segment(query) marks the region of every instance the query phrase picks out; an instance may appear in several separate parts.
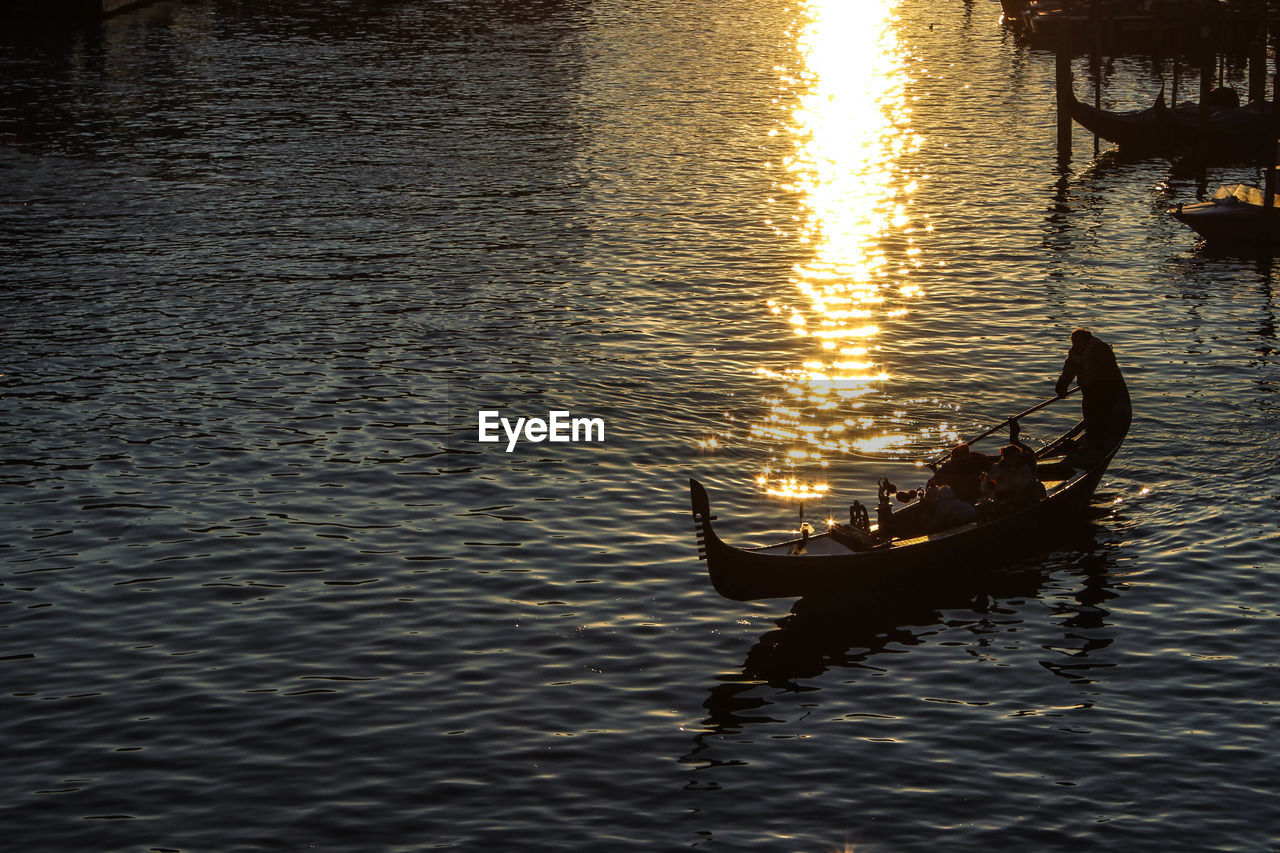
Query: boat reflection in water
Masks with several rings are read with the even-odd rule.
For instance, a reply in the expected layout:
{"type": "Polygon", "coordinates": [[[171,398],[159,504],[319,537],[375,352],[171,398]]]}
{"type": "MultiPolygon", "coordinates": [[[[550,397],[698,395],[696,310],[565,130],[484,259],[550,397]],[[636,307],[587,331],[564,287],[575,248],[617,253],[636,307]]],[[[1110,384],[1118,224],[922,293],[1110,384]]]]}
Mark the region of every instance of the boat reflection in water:
{"type": "Polygon", "coordinates": [[[871,604],[857,599],[804,598],[796,602],[788,615],[778,621],[778,627],[760,637],[747,654],[742,667],[743,677],[776,685],[819,676],[830,667],[855,667],[892,646],[896,649],[923,644],[927,635],[938,633],[945,619],[943,611],[971,611],[977,620],[1001,607],[1002,600],[1036,597],[1046,577],[1038,567],[1022,567],[991,574],[982,585],[941,586],[929,589],[925,594],[905,595],[871,604]]]}
{"type": "MultiPolygon", "coordinates": [[[[1116,667],[1110,601],[1120,594],[1124,585],[1116,580],[1115,546],[1106,541],[1110,528],[1086,521],[1061,557],[1014,567],[992,574],[981,589],[939,589],[874,606],[828,599],[803,599],[749,650],[739,673],[721,675],[702,704],[707,713],[681,761],[697,770],[750,763],[742,751],[753,741],[727,737],[764,724],[785,726],[824,707],[820,685],[801,683],[837,668],[843,672],[828,688],[839,691],[826,699],[846,715],[861,713],[849,688],[866,678],[892,676],[892,665],[881,655],[910,653],[911,648],[953,646],[962,666],[974,656],[991,659],[993,637],[1008,638],[1011,632],[1052,625],[1055,629],[1037,645],[1022,646],[1032,659],[1006,660],[1039,675],[1047,672],[1085,690],[1116,667]],[[1034,613],[1036,625],[1024,620],[1034,613]]],[[[909,669],[898,677],[909,692],[909,669]]]]}
{"type": "Polygon", "coordinates": [[[758,374],[774,387],[762,397],[766,411],[750,425],[750,438],[766,447],[770,457],[756,482],[769,495],[801,500],[824,497],[828,490],[824,468],[832,455],[880,455],[914,441],[880,411],[897,406],[867,406],[890,379],[878,343],[887,322],[903,316],[920,291],[906,276],[921,264],[907,205],[919,182],[905,172],[902,156],[918,149],[923,140],[911,130],[905,50],[895,30],[895,0],[811,0],[802,6],[803,23],[797,30],[799,69],[778,68],[785,88],[797,92],[789,124],[779,131],[794,136],[794,152],[781,163],[780,198],[770,199],[776,208],[794,207],[794,215],[777,214],[770,225],[812,252],[793,268],[794,299],[773,300],[768,307],[806,343],[800,364],[758,367],[758,374]]]}
{"type": "MultiPolygon", "coordinates": [[[[786,690],[803,690],[798,680],[816,678],[832,668],[866,669],[882,675],[884,668],[869,662],[878,655],[939,642],[929,639],[946,635],[947,645],[984,646],[983,636],[997,631],[1003,634],[1019,623],[1018,610],[1024,600],[1040,600],[1064,636],[1044,646],[1055,654],[1039,661],[1043,669],[1077,684],[1091,683],[1093,670],[1113,668],[1114,663],[1099,655],[1114,642],[1105,629],[1110,624],[1107,603],[1120,594],[1121,587],[1115,580],[1114,548],[1105,541],[1111,534],[1095,520],[1081,522],[1060,557],[1017,565],[989,574],[981,587],[969,585],[942,586],[869,605],[865,602],[826,597],[800,599],[774,629],[762,635],[746,655],[739,675],[722,677],[703,703],[709,714],[704,723],[714,735],[735,731],[756,723],[782,722],[770,715],[770,702],[756,690],[762,684],[786,690]],[[974,636],[966,642],[965,630],[974,636]]],[[[707,747],[705,731],[689,761],[706,760],[697,753],[707,747]]]]}

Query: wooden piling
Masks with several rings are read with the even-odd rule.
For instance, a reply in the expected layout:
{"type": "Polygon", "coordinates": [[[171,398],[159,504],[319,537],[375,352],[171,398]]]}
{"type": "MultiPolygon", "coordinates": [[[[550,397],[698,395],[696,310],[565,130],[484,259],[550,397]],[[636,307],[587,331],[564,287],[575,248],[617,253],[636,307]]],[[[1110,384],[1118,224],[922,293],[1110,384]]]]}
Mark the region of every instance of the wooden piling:
{"type": "MultiPolygon", "coordinates": [[[[1102,71],[1102,56],[1101,7],[1102,0],[1090,0],[1090,26],[1092,38],[1092,51],[1090,59],[1090,70],[1094,84],[1094,93],[1093,104],[1096,109],[1101,109],[1102,71]]],[[[1099,153],[1101,141],[1096,132],[1093,139],[1095,156],[1099,153]]]]}
{"type": "Polygon", "coordinates": [[[1271,165],[1266,169],[1264,184],[1264,193],[1262,217],[1261,240],[1263,247],[1268,247],[1274,244],[1272,237],[1275,229],[1275,215],[1274,206],[1276,190],[1276,160],[1274,154],[1271,159],[1271,165]]]}
{"type": "Polygon", "coordinates": [[[1267,146],[1269,153],[1266,160],[1261,236],[1264,249],[1275,245],[1273,238],[1275,232],[1276,218],[1274,207],[1276,196],[1277,149],[1276,136],[1280,129],[1280,114],[1276,114],[1280,106],[1280,72],[1274,76],[1270,122],[1264,123],[1269,125],[1268,141],[1267,146]]]}
{"type": "Polygon", "coordinates": [[[1252,42],[1249,49],[1249,79],[1248,102],[1260,104],[1265,100],[1267,66],[1266,42],[1262,40],[1252,42]]]}
{"type": "Polygon", "coordinates": [[[1199,104],[1199,127],[1198,154],[1202,168],[1207,159],[1208,129],[1208,123],[1210,112],[1210,93],[1213,87],[1215,64],[1215,57],[1212,51],[1207,49],[1202,57],[1200,67],[1199,104]]]}
{"type": "Polygon", "coordinates": [[[1072,120],[1069,107],[1069,97],[1073,83],[1071,63],[1071,42],[1069,28],[1063,25],[1059,32],[1055,61],[1055,89],[1057,109],[1057,139],[1058,157],[1060,162],[1069,162],[1071,157],[1072,139],[1072,120]]]}
{"type": "Polygon", "coordinates": [[[1101,65],[1102,45],[1100,0],[1090,0],[1090,17],[1092,36],[1091,72],[1094,77],[1094,108],[1101,108],[1101,65]]]}

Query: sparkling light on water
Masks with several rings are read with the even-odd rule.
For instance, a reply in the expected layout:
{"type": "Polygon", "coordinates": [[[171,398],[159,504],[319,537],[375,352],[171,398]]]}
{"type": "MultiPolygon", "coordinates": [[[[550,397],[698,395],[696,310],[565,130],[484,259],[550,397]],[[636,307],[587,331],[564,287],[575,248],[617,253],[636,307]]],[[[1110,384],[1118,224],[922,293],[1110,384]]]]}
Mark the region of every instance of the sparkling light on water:
{"type": "Polygon", "coordinates": [[[793,267],[794,303],[770,302],[769,309],[812,345],[803,363],[781,370],[760,367],[759,374],[781,383],[789,404],[766,399],[770,414],[750,428],[751,437],[770,443],[771,470],[758,480],[769,494],[790,498],[800,492],[825,492],[824,473],[806,468],[833,453],[878,454],[905,446],[911,439],[860,413],[864,398],[881,392],[892,374],[877,358],[885,323],[906,313],[905,302],[920,295],[919,287],[901,281],[902,269],[921,264],[906,209],[919,181],[903,176],[899,160],[920,147],[922,139],[911,130],[904,51],[895,30],[895,0],[851,4],[816,0],[804,6],[804,23],[796,31],[802,66],[796,69],[778,68],[783,83],[798,92],[786,131],[794,138],[794,151],[785,161],[781,190],[794,196],[800,212],[787,234],[813,251],[809,258],[793,267]],[[886,249],[889,239],[904,247],[886,249]]]}

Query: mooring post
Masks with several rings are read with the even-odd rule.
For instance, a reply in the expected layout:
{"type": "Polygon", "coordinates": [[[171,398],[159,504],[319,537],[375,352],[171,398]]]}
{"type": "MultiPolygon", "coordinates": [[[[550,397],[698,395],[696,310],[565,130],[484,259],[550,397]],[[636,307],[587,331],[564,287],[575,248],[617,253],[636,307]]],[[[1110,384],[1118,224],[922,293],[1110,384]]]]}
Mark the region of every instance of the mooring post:
{"type": "MultiPolygon", "coordinates": [[[[1200,63],[1199,112],[1199,128],[1198,153],[1202,167],[1206,161],[1208,140],[1208,122],[1210,111],[1210,92],[1212,91],[1216,57],[1211,48],[1206,46],[1200,63]]],[[[1209,29],[1206,25],[1202,30],[1206,45],[1208,44],[1209,29]]]]}
{"type": "MultiPolygon", "coordinates": [[[[1249,103],[1254,104],[1260,116],[1264,116],[1267,105],[1266,85],[1267,79],[1267,43],[1264,37],[1263,41],[1252,43],[1251,48],[1249,75],[1249,103]]],[[[1273,98],[1271,120],[1264,120],[1259,123],[1261,127],[1258,154],[1258,161],[1264,168],[1275,165],[1277,128],[1280,124],[1276,121],[1274,100],[1276,95],[1273,90],[1273,98]]],[[[1280,79],[1280,56],[1277,60],[1278,70],[1277,78],[1280,79]]]]}
{"type": "Polygon", "coordinates": [[[1200,89],[1199,93],[1200,101],[1200,116],[1202,123],[1208,119],[1210,93],[1213,88],[1214,64],[1216,59],[1212,52],[1206,52],[1201,64],[1200,89]]]}
{"type": "Polygon", "coordinates": [[[1262,213],[1261,239],[1263,248],[1269,247],[1272,243],[1272,237],[1275,225],[1275,215],[1274,206],[1276,190],[1276,159],[1274,155],[1270,158],[1270,163],[1266,170],[1264,184],[1264,205],[1262,213]]]}
{"type": "Polygon", "coordinates": [[[1249,86],[1248,101],[1259,105],[1259,109],[1265,100],[1267,63],[1266,48],[1266,42],[1262,40],[1251,42],[1249,49],[1249,86]]]}
{"type": "Polygon", "coordinates": [[[1102,51],[1101,12],[1100,5],[1103,0],[1090,0],[1090,22],[1092,33],[1092,45],[1091,72],[1094,76],[1094,108],[1101,108],[1101,68],[1102,64],[1101,57],[1102,51]]]}
{"type": "Polygon", "coordinates": [[[1072,93],[1071,44],[1069,28],[1064,23],[1059,29],[1055,62],[1055,86],[1057,110],[1057,144],[1059,161],[1070,161],[1071,145],[1072,121],[1069,104],[1072,93]]]}
{"type": "MultiPolygon", "coordinates": [[[[1270,122],[1264,122],[1268,127],[1268,146],[1269,152],[1264,162],[1265,168],[1264,192],[1261,236],[1264,250],[1272,245],[1276,217],[1274,207],[1276,196],[1277,148],[1276,138],[1280,131],[1280,115],[1276,114],[1280,106],[1280,72],[1273,78],[1270,122]]],[[[1280,65],[1280,56],[1276,60],[1280,65]]]]}
{"type": "MultiPolygon", "coordinates": [[[[1102,41],[1101,4],[1104,0],[1090,0],[1090,22],[1092,54],[1090,60],[1090,71],[1094,81],[1094,105],[1095,109],[1101,109],[1102,72],[1102,41]]],[[[1100,137],[1094,133],[1094,154],[1097,155],[1100,149],[1100,137]]]]}

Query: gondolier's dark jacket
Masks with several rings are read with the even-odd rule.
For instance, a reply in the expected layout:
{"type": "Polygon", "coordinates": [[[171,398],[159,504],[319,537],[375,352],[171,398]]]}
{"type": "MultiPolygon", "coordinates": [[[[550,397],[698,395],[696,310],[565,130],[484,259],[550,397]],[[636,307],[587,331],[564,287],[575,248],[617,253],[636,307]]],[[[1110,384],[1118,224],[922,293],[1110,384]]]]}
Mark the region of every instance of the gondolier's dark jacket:
{"type": "Polygon", "coordinates": [[[1127,394],[1127,388],[1111,347],[1096,336],[1091,338],[1082,351],[1078,352],[1074,346],[1069,352],[1055,390],[1060,395],[1065,394],[1073,380],[1077,380],[1086,399],[1091,397],[1098,401],[1114,401],[1127,394]]]}

